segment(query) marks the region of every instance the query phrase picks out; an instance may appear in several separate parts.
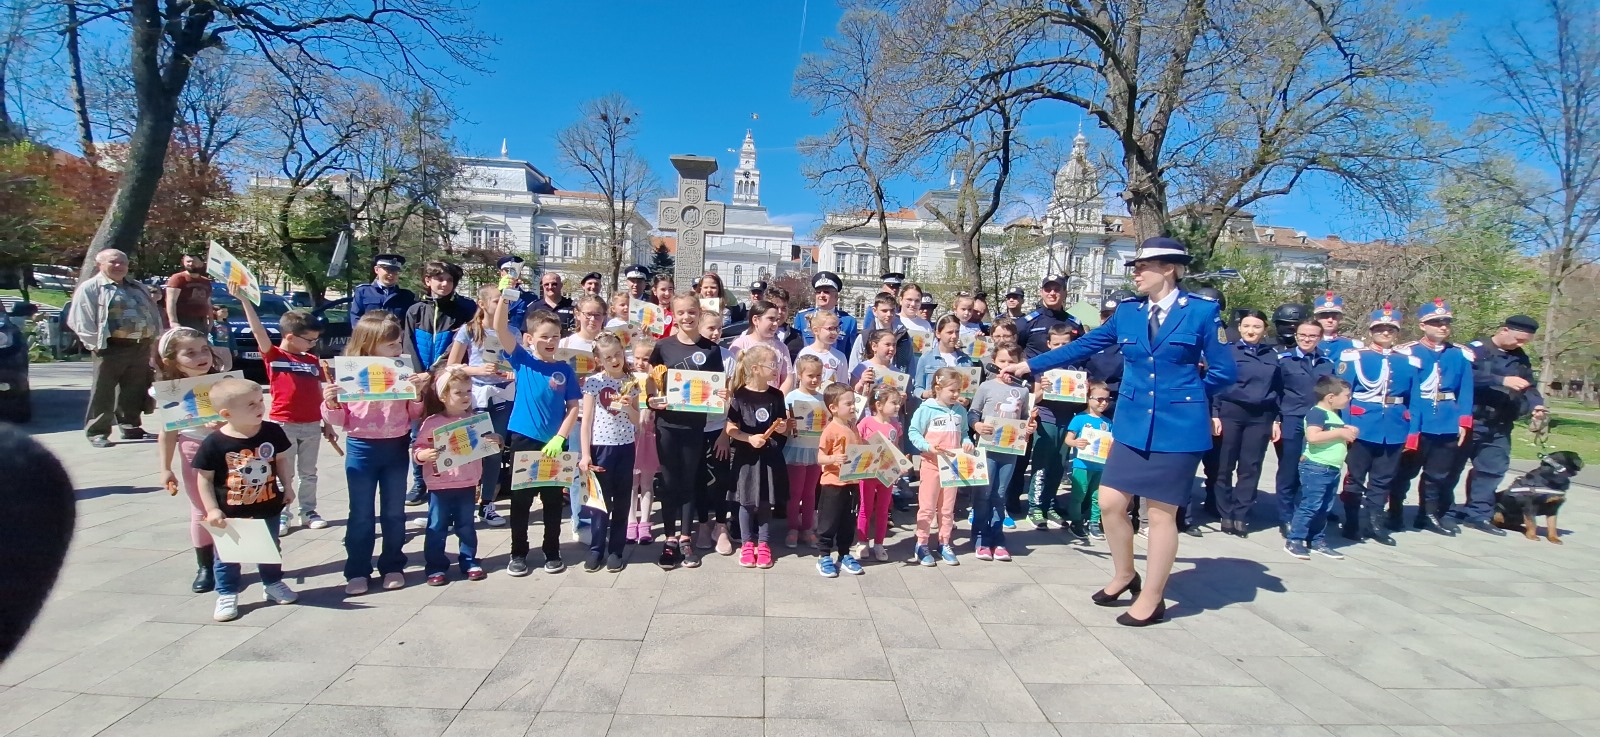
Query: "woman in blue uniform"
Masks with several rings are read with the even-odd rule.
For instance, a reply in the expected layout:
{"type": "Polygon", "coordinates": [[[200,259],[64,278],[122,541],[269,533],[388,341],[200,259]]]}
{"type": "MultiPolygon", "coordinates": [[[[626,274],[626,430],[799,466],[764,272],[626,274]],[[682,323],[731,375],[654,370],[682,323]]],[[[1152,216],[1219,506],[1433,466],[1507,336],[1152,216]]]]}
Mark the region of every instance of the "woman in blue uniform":
{"type": "Polygon", "coordinates": [[[1275,350],[1262,340],[1267,328],[1267,316],[1259,310],[1245,309],[1240,312],[1236,327],[1240,339],[1229,344],[1237,367],[1237,377],[1233,385],[1218,394],[1213,404],[1212,432],[1220,438],[1219,464],[1216,493],[1222,532],[1242,537],[1247,534],[1247,520],[1257,495],[1262,464],[1268,444],[1279,441],[1281,433],[1279,402],[1282,395],[1282,378],[1275,350]]]}
{"type": "Polygon", "coordinates": [[[1117,413],[1112,426],[1114,441],[1100,486],[1102,520],[1115,565],[1113,581],[1092,596],[1096,604],[1113,605],[1125,591],[1134,593],[1134,602],[1116,621],[1127,626],[1144,626],[1165,620],[1164,589],[1178,550],[1177,507],[1189,497],[1200,458],[1211,447],[1210,395],[1233,385],[1237,374],[1234,359],[1226,341],[1217,303],[1177,288],[1190,257],[1182,243],[1165,237],[1144,240],[1130,264],[1139,297],[1120,303],[1107,321],[1081,339],[1008,368],[1003,373],[1015,378],[1076,363],[1113,344],[1120,345],[1125,363],[1117,413]],[[1127,514],[1129,499],[1136,494],[1148,501],[1149,518],[1146,579],[1142,580],[1134,568],[1133,529],[1127,514]],[[1209,369],[1202,374],[1198,366],[1203,358],[1209,369]]]}

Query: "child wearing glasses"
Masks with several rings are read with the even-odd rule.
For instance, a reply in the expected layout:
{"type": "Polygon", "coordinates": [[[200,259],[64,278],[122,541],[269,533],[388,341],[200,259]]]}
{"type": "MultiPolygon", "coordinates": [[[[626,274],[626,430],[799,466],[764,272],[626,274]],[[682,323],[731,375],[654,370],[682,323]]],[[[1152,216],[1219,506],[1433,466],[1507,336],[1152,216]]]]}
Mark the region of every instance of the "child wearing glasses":
{"type": "MultiPolygon", "coordinates": [[[[1088,518],[1087,535],[1096,540],[1105,539],[1101,524],[1098,490],[1105,463],[1097,458],[1087,458],[1079,451],[1073,459],[1070,479],[1071,495],[1068,506],[1072,524],[1076,526],[1081,524],[1084,517],[1088,518]]],[[[1082,437],[1086,428],[1110,434],[1111,424],[1104,414],[1111,401],[1110,390],[1104,382],[1092,382],[1089,387],[1087,409],[1071,419],[1066,436],[1066,444],[1080,451],[1090,446],[1090,441],[1082,437]]]]}

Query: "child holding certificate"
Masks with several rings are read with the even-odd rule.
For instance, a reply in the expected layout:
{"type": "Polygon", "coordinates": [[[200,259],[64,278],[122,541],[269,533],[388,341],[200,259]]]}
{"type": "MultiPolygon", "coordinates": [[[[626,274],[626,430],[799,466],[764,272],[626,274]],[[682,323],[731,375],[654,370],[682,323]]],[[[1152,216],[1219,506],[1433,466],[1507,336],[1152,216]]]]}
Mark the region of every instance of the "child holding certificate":
{"type": "MultiPolygon", "coordinates": [[[[442,452],[435,445],[435,437],[443,426],[468,417],[472,409],[472,378],[462,366],[450,366],[441,371],[431,390],[423,391],[423,418],[412,446],[412,458],[421,468],[429,503],[429,513],[424,541],[424,562],[426,581],[430,586],[446,585],[449,561],[445,553],[446,540],[452,531],[457,536],[459,569],[468,580],[482,581],[486,576],[477,555],[477,538],[474,520],[478,486],[481,482],[484,464],[477,459],[441,471],[436,465],[442,452]]],[[[499,446],[499,438],[492,433],[479,439],[480,443],[499,446]]]]}
{"type": "Polygon", "coordinates": [[[818,458],[822,470],[818,495],[819,550],[818,571],[823,577],[836,578],[841,570],[852,575],[860,575],[864,572],[859,562],[850,553],[856,530],[857,507],[859,500],[859,481],[843,481],[840,470],[847,459],[846,447],[864,444],[856,429],[855,396],[848,386],[833,383],[824,391],[824,400],[831,418],[819,441],[818,458]],[[833,556],[836,550],[840,554],[836,563],[833,556]]]}
{"type": "Polygon", "coordinates": [[[787,423],[783,392],[770,386],[779,358],[771,348],[759,344],[741,351],[731,382],[736,388],[729,404],[725,428],[731,441],[733,474],[736,480],[732,498],[739,506],[739,527],[743,538],[739,558],[740,566],[767,568],[773,566],[769,541],[770,511],[775,499],[777,482],[784,465],[782,451],[773,440],[773,436],[785,432],[787,423]]]}
{"type": "Polygon", "coordinates": [[[1092,444],[1083,437],[1086,431],[1107,433],[1108,437],[1102,445],[1109,448],[1110,421],[1103,416],[1112,398],[1106,383],[1094,382],[1089,385],[1087,410],[1075,416],[1069,425],[1066,435],[1066,444],[1080,450],[1073,461],[1071,475],[1071,494],[1069,509],[1074,527],[1080,526],[1085,515],[1088,519],[1086,534],[1096,540],[1106,539],[1101,527],[1098,494],[1101,475],[1104,469],[1104,459],[1082,452],[1092,444]]]}
{"type": "MultiPolygon", "coordinates": [[[[970,453],[975,448],[968,437],[968,420],[966,408],[958,405],[959,397],[964,377],[956,368],[947,366],[934,371],[927,386],[933,396],[919,407],[913,415],[907,431],[912,445],[922,454],[921,475],[917,516],[915,557],[922,566],[932,567],[937,564],[930,547],[930,537],[937,525],[940,556],[947,565],[959,565],[952,543],[954,524],[953,516],[956,499],[956,487],[941,487],[938,461],[959,450],[970,453]]],[[[941,319],[941,326],[949,325],[953,334],[954,324],[941,319]]]]}

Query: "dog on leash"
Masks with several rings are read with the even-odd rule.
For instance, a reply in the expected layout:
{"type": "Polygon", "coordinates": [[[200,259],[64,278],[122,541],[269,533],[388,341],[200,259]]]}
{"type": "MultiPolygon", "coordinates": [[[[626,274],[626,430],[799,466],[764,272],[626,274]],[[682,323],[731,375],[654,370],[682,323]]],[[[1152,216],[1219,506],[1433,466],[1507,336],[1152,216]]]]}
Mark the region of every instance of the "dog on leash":
{"type": "Polygon", "coordinates": [[[1559,508],[1564,504],[1571,480],[1584,466],[1580,455],[1570,451],[1558,451],[1543,456],[1539,467],[1516,478],[1507,488],[1496,495],[1493,524],[1501,529],[1521,531],[1528,540],[1537,540],[1536,516],[1545,516],[1546,539],[1553,543],[1562,544],[1557,524],[1559,508]]]}

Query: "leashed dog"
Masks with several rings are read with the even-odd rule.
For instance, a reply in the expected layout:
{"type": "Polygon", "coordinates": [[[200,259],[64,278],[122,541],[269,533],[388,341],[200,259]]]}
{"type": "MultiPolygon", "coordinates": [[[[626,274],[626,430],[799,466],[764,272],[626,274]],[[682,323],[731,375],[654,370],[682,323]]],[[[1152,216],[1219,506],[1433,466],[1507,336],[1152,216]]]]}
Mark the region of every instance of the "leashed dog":
{"type": "Polygon", "coordinates": [[[1515,479],[1508,488],[1497,493],[1493,524],[1502,529],[1522,531],[1527,539],[1536,540],[1536,516],[1545,516],[1546,538],[1553,543],[1562,544],[1557,524],[1557,515],[1565,500],[1572,479],[1583,467],[1583,461],[1575,452],[1558,451],[1544,456],[1539,467],[1515,479]]]}

